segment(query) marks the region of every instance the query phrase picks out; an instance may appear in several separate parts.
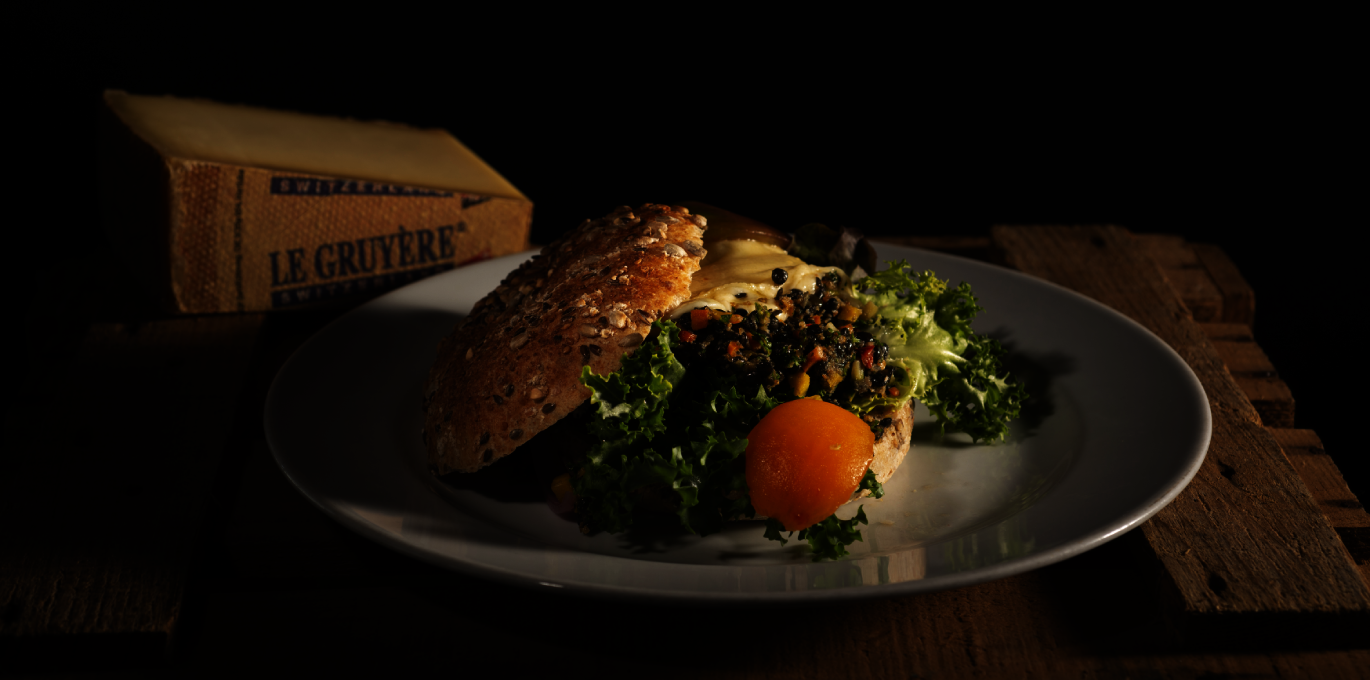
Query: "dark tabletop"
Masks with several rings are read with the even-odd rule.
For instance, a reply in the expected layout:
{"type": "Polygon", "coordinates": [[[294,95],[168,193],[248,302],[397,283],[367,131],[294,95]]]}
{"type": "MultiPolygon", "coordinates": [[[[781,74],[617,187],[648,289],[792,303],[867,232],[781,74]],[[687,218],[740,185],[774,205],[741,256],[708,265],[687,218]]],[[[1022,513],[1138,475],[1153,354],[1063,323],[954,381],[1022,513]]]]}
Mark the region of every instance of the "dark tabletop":
{"type": "MultiPolygon", "coordinates": [[[[402,668],[411,662],[455,673],[498,659],[506,673],[824,677],[835,667],[868,676],[1091,674],[1096,677],[1251,677],[1362,674],[1370,658],[1342,643],[1259,650],[1180,639],[1154,584],[1156,567],[1136,531],[1081,557],[1004,581],[920,597],[792,611],[665,608],[560,598],[460,577],[359,537],[319,512],[282,476],[263,440],[260,412],[265,390],[290,351],[345,309],[206,320],[198,332],[239,339],[218,349],[222,365],[200,366],[192,350],[173,371],[206,371],[238,386],[230,396],[200,395],[202,410],[163,396],[148,403],[193,420],[193,428],[146,433],[149,446],[170,452],[179,437],[206,462],[169,473],[130,474],[97,438],[74,442],[65,438],[98,402],[52,413],[70,387],[71,371],[99,360],[86,350],[93,331],[116,343],[142,329],[172,333],[109,259],[97,223],[77,226],[68,266],[25,273],[35,290],[22,313],[26,354],[12,370],[6,499],[13,518],[5,544],[67,564],[70,576],[109,589],[71,557],[92,544],[123,555],[122,577],[184,579],[172,637],[5,641],[35,673],[65,669],[198,676],[278,664],[305,669],[402,668]],[[184,555],[182,572],[159,573],[148,555],[184,555]],[[130,518],[149,528],[120,534],[101,523],[130,518]],[[42,457],[52,449],[72,457],[58,462],[42,457]]],[[[99,64],[97,82],[75,98],[93,114],[106,87],[446,128],[534,201],[533,241],[544,243],[581,220],[622,204],[691,199],[718,205],[789,230],[810,221],[853,226],[875,236],[988,236],[994,224],[1117,224],[1137,233],[1170,233],[1222,247],[1257,294],[1254,335],[1298,400],[1296,427],[1315,430],[1357,497],[1370,493],[1344,367],[1358,362],[1344,339],[1356,317],[1348,308],[1356,270],[1343,198],[1350,185],[1319,162],[1321,149],[1337,140],[1334,124],[1293,136],[1264,102],[1272,83],[1237,77],[1218,90],[1192,85],[1147,90],[1103,85],[1031,88],[1025,78],[1009,78],[993,94],[953,85],[943,96],[911,90],[882,71],[847,77],[817,67],[716,74],[708,87],[687,87],[688,64],[652,77],[572,61],[531,71],[498,66],[464,78],[396,68],[384,59],[345,72],[319,68],[307,82],[271,72],[267,57],[193,60],[194,69],[133,49],[99,64]]],[[[1307,94],[1290,82],[1275,80],[1278,92],[1307,94]]],[[[25,616],[17,604],[0,613],[8,622],[25,616]]],[[[132,374],[113,377],[125,387],[141,380],[132,374]]],[[[198,336],[175,336],[193,350],[198,336]]]]}

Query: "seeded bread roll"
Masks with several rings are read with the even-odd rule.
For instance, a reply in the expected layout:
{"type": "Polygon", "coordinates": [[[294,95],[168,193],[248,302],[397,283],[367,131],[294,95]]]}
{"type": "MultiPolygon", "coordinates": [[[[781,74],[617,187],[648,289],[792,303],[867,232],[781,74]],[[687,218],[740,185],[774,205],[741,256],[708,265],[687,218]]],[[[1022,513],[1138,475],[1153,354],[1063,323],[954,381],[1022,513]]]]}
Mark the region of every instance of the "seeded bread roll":
{"type": "Polygon", "coordinates": [[[682,208],[647,203],[636,211],[624,206],[598,220],[587,220],[509,275],[496,290],[478,302],[466,319],[439,344],[437,358],[425,387],[425,438],[431,467],[438,474],[475,471],[503,457],[586,401],[591,392],[580,383],[581,366],[588,365],[599,375],[618,370],[621,357],[639,345],[654,321],[689,299],[691,278],[706,253],[702,243],[705,219],[682,208]]]}
{"type": "MultiPolygon", "coordinates": [[[[874,445],[874,458],[870,466],[871,470],[881,484],[886,483],[902,462],[910,448],[913,419],[913,402],[910,401],[886,416],[892,419],[891,425],[885,428],[883,435],[874,445]]],[[[869,495],[869,491],[859,491],[857,497],[869,495]]]]}

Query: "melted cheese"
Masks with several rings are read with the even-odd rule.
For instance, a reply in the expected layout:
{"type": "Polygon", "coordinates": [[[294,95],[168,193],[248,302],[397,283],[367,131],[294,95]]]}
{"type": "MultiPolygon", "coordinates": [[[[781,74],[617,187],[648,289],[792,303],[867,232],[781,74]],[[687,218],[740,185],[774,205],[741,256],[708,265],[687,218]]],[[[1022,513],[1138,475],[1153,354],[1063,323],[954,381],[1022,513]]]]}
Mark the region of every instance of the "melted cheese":
{"type": "MultiPolygon", "coordinates": [[[[670,314],[673,319],[697,308],[705,307],[722,311],[743,310],[750,313],[759,305],[769,308],[781,309],[775,299],[792,290],[814,292],[818,279],[829,272],[841,272],[840,268],[809,265],[773,245],[747,240],[731,240],[709,244],[707,256],[701,261],[701,269],[692,276],[691,299],[678,307],[670,314]],[[772,272],[777,268],[786,270],[788,277],[786,282],[778,287],[773,281],[772,272]]],[[[786,316],[782,311],[779,320],[784,320],[786,316]]]]}

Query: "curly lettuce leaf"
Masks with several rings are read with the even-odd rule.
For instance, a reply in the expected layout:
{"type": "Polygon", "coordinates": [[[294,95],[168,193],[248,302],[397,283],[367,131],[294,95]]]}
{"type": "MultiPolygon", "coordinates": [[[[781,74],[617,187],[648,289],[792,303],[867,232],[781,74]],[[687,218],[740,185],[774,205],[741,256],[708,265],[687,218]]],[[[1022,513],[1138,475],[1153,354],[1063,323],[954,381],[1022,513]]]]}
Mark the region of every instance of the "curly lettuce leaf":
{"type": "Polygon", "coordinates": [[[712,374],[702,374],[689,384],[677,401],[678,413],[685,414],[679,436],[689,442],[691,459],[698,469],[695,475],[700,490],[699,501],[678,512],[683,528],[701,535],[706,535],[721,530],[724,522],[733,518],[754,516],[745,476],[745,453],[748,433],[778,402],[759,388],[754,396],[744,396],[737,391],[735,377],[712,374]]]}
{"type": "Polygon", "coordinates": [[[868,524],[864,511],[864,506],[859,506],[855,516],[847,520],[839,520],[835,514],[799,532],[799,539],[808,541],[815,562],[825,559],[838,559],[849,554],[845,547],[856,541],[863,541],[861,531],[855,528],[857,524],[868,524]]]}
{"type": "Polygon", "coordinates": [[[760,389],[752,396],[738,394],[735,377],[701,373],[688,380],[671,347],[679,328],[669,320],[656,321],[649,339],[633,355],[625,356],[619,370],[604,376],[594,374],[587,366],[582,372],[582,381],[591,391],[598,418],[590,418],[589,430],[598,441],[571,479],[582,524],[590,531],[623,532],[647,514],[675,513],[683,529],[702,535],[717,532],[728,518],[754,516],[745,480],[744,454],[749,431],[777,402],[760,389]]]}
{"type": "Polygon", "coordinates": [[[693,469],[685,460],[680,447],[653,448],[650,443],[665,433],[668,398],[686,372],[670,348],[677,331],[672,321],[659,322],[658,332],[630,355],[624,356],[619,370],[605,376],[595,375],[588,365],[582,369],[581,382],[591,390],[591,403],[597,406],[596,417],[589,420],[588,430],[599,442],[589,451],[586,462],[571,480],[583,523],[596,529],[616,533],[626,530],[633,524],[642,496],[663,487],[674,490],[688,502],[692,494],[690,479],[693,469]]]}
{"type": "MultiPolygon", "coordinates": [[[[788,543],[788,538],[780,534],[786,530],[783,523],[778,518],[767,518],[765,521],[765,528],[764,537],[770,540],[780,542],[782,546],[788,543]]],[[[794,533],[790,532],[791,536],[794,533]]]]}
{"type": "Polygon", "coordinates": [[[636,352],[624,357],[619,370],[604,376],[595,375],[588,365],[582,368],[581,382],[591,390],[591,403],[599,406],[596,411],[599,418],[591,419],[591,431],[597,438],[631,441],[641,438],[648,441],[666,429],[664,417],[668,404],[667,399],[674,387],[683,378],[685,371],[671,349],[671,343],[678,330],[672,321],[664,321],[658,334],[643,344],[636,352]]]}
{"type": "Polygon", "coordinates": [[[882,498],[885,492],[883,486],[877,479],[872,470],[868,468],[859,485],[858,490],[869,490],[872,498],[878,499],[882,498]]]}
{"type": "Polygon", "coordinates": [[[968,433],[974,441],[996,441],[1007,437],[1008,423],[1018,416],[1024,396],[1023,386],[1011,383],[999,364],[1004,351],[997,341],[973,332],[970,321],[981,310],[967,282],[952,288],[929,271],[916,274],[903,260],[852,284],[848,295],[856,305],[874,304],[878,314],[865,330],[889,348],[887,363],[895,367],[892,384],[899,390],[897,396],[872,398],[854,406],[863,413],[880,406],[900,406],[912,397],[921,401],[936,415],[943,431],[968,433]]]}

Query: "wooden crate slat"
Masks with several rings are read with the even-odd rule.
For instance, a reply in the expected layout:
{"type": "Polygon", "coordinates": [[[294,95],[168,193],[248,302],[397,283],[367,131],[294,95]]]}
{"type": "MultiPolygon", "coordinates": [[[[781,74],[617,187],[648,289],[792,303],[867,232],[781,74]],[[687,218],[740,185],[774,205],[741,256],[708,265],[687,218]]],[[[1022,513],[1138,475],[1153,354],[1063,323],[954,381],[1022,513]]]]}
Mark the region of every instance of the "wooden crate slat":
{"type": "Polygon", "coordinates": [[[1277,377],[1255,377],[1247,375],[1235,375],[1234,379],[1261,415],[1263,423],[1270,427],[1289,428],[1295,425],[1295,403],[1291,392],[1286,384],[1277,377]]]}
{"type": "Polygon", "coordinates": [[[1164,269],[1164,276],[1179,296],[1196,321],[1201,322],[1217,321],[1222,318],[1224,298],[1203,269],[1164,269]]]}
{"type": "Polygon", "coordinates": [[[1330,524],[1338,534],[1351,557],[1356,563],[1363,578],[1370,582],[1370,539],[1370,516],[1361,502],[1349,488],[1339,470],[1314,431],[1306,429],[1271,428],[1272,433],[1308,488],[1330,524]]]}
{"type": "Polygon", "coordinates": [[[1254,321],[1255,299],[1254,293],[1236,266],[1221,248],[1214,245],[1189,243],[1181,236],[1169,234],[1134,234],[1138,247],[1159,265],[1165,277],[1198,321],[1240,323],[1249,325],[1254,321]]]}
{"type": "Polygon", "coordinates": [[[1206,336],[1214,341],[1243,342],[1251,343],[1255,341],[1254,335],[1249,324],[1220,322],[1211,322],[1209,323],[1201,323],[1200,327],[1206,336]]]}
{"type": "Polygon", "coordinates": [[[1243,375],[1254,377],[1273,377],[1277,375],[1275,367],[1261,348],[1253,341],[1213,339],[1213,343],[1219,354],[1223,359],[1229,370],[1234,376],[1243,375]]]}
{"type": "Polygon", "coordinates": [[[110,636],[154,636],[164,649],[179,616],[186,567],[193,549],[198,520],[233,419],[242,376],[250,358],[262,315],[186,318],[137,324],[97,324],[92,326],[65,377],[58,368],[50,380],[62,389],[37,397],[10,444],[28,452],[20,472],[24,485],[4,487],[9,500],[19,499],[45,518],[30,530],[19,526],[0,561],[0,638],[12,642],[63,639],[72,642],[110,636]]]}
{"type": "Polygon", "coordinates": [[[1202,267],[1197,257],[1191,248],[1187,247],[1187,241],[1182,236],[1171,234],[1142,233],[1133,235],[1142,251],[1160,266],[1164,270],[1202,267]]]}
{"type": "Polygon", "coordinates": [[[1269,427],[1290,428],[1295,425],[1295,400],[1286,383],[1281,380],[1273,364],[1254,340],[1250,327],[1246,324],[1224,323],[1199,324],[1210,339],[1238,385],[1259,413],[1264,424],[1269,427]]]}
{"type": "Polygon", "coordinates": [[[1221,320],[1225,322],[1250,324],[1254,322],[1255,298],[1253,291],[1236,266],[1221,248],[1211,244],[1190,244],[1193,251],[1207,273],[1223,296],[1223,312],[1221,320]]]}
{"type": "Polygon", "coordinates": [[[1133,237],[1139,250],[1156,262],[1164,278],[1174,290],[1196,321],[1211,322],[1222,320],[1224,299],[1220,290],[1204,268],[1194,251],[1181,236],[1166,234],[1135,234],[1133,237]]]}
{"type": "Polygon", "coordinates": [[[1143,526],[1143,532],[1178,590],[1185,613],[1212,614],[1370,611],[1370,593],[1346,550],[1272,436],[1210,342],[1160,275],[1159,269],[1125,229],[1108,226],[1052,227],[993,227],[992,238],[1010,266],[1081,292],[1133,318],[1167,342],[1195,371],[1207,394],[1215,421],[1209,455],[1193,481],[1176,500],[1143,526]]]}

